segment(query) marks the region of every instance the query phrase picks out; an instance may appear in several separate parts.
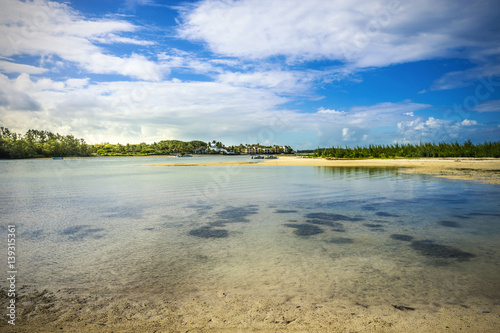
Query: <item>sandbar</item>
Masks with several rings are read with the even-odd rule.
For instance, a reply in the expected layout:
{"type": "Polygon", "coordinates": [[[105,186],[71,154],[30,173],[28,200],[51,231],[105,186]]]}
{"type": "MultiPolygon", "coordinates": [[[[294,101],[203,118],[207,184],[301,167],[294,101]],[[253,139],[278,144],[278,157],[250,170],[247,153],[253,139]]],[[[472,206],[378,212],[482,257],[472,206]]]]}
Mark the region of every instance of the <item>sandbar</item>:
{"type": "Polygon", "coordinates": [[[429,158],[407,159],[343,159],[309,158],[285,156],[274,159],[259,160],[259,162],[216,162],[182,163],[154,164],[148,164],[148,166],[220,166],[239,165],[244,166],[248,165],[257,166],[299,166],[332,167],[398,167],[402,173],[428,174],[446,178],[478,181],[482,183],[495,184],[500,184],[500,159],[494,158],[429,158]]]}

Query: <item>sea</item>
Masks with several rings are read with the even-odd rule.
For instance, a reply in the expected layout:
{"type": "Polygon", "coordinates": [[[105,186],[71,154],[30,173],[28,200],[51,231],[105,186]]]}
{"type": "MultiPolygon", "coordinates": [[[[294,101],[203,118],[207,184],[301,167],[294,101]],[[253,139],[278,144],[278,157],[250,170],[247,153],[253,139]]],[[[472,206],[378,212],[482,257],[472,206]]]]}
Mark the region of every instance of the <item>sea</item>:
{"type": "MultiPolygon", "coordinates": [[[[213,292],[278,299],[284,302],[303,301],[318,304],[333,302],[371,306],[397,304],[423,309],[433,309],[449,305],[489,307],[500,303],[500,186],[407,173],[401,169],[389,167],[327,167],[246,165],[192,166],[150,166],[165,163],[230,162],[257,161],[245,156],[195,156],[191,157],[121,157],[8,160],[0,160],[0,257],[1,277],[7,274],[7,248],[8,226],[15,226],[16,250],[16,284],[25,288],[73,293],[95,293],[116,297],[200,299],[213,292]]],[[[8,288],[6,279],[2,278],[0,286],[8,288]]]]}

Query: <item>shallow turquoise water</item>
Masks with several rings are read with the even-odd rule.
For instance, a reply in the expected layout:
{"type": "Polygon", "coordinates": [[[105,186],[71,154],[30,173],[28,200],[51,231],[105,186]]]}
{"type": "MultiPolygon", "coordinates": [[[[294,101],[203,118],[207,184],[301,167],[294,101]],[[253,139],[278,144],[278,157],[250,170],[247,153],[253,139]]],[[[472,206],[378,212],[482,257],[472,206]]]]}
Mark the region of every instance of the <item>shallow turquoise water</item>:
{"type": "MultiPolygon", "coordinates": [[[[0,213],[2,217],[0,237],[6,240],[6,225],[15,224],[18,229],[18,282],[36,288],[94,290],[111,294],[142,293],[180,297],[200,297],[214,290],[229,290],[234,293],[319,302],[342,300],[367,304],[398,303],[427,305],[460,304],[497,305],[500,299],[500,273],[500,186],[400,173],[396,168],[357,168],[258,166],[196,166],[174,167],[147,166],[147,164],[211,161],[249,161],[248,157],[198,157],[178,159],[171,157],[119,158],[0,161],[0,213]]],[[[0,260],[6,263],[6,254],[2,250],[0,260]]]]}

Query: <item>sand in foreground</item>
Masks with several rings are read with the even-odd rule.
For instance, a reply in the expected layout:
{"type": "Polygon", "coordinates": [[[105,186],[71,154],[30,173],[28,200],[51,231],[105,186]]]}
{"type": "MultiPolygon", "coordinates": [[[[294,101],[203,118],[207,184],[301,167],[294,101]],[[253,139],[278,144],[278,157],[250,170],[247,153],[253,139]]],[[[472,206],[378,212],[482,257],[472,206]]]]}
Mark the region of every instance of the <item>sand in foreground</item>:
{"type": "Polygon", "coordinates": [[[82,295],[61,291],[56,294],[48,292],[37,292],[22,296],[18,300],[15,326],[8,324],[6,315],[0,324],[0,332],[32,333],[58,332],[313,332],[500,332],[500,307],[459,304],[434,307],[432,311],[422,309],[416,305],[414,309],[395,308],[393,304],[370,306],[358,303],[340,302],[328,304],[301,302],[234,294],[230,292],[207,291],[202,299],[174,298],[164,295],[163,299],[148,300],[129,297],[110,297],[99,293],[82,295]]]}

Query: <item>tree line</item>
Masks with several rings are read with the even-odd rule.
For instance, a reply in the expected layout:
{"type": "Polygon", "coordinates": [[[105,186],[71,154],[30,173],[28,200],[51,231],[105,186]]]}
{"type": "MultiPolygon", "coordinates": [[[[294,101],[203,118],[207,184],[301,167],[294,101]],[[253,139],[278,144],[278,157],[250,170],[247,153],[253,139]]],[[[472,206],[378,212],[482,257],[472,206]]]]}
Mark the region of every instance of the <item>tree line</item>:
{"type": "Polygon", "coordinates": [[[151,144],[142,143],[138,144],[112,144],[108,143],[91,145],[86,143],[84,139],[80,139],[70,135],[65,135],[55,134],[48,131],[43,131],[30,129],[23,135],[10,131],[8,128],[0,127],[0,158],[15,158],[60,157],[112,156],[134,156],[157,155],[166,155],[184,153],[193,153],[207,148],[208,144],[202,141],[194,141],[186,142],[178,140],[166,140],[151,144]]]}
{"type": "MultiPolygon", "coordinates": [[[[220,142],[213,141],[208,143],[197,140],[187,142],[178,140],[164,140],[150,144],[143,143],[137,144],[87,144],[84,139],[76,138],[72,135],[62,135],[44,131],[30,129],[23,135],[10,131],[8,128],[0,127],[0,158],[66,157],[105,156],[131,156],[164,155],[204,152],[212,152],[206,149],[213,144],[220,148],[226,147],[220,142]]],[[[318,148],[314,151],[313,156],[335,158],[400,158],[433,157],[500,157],[500,142],[486,142],[474,145],[470,140],[461,144],[457,143],[428,143],[358,146],[353,148],[347,147],[318,148]]],[[[227,147],[230,151],[238,153],[244,150],[244,145],[227,147]]]]}
{"type": "Polygon", "coordinates": [[[444,142],[438,143],[401,144],[357,146],[353,148],[346,147],[319,148],[314,151],[313,156],[318,157],[341,158],[414,158],[437,157],[472,157],[476,158],[487,157],[500,157],[500,141],[496,142],[487,142],[474,144],[469,140],[461,144],[457,142],[453,143],[446,143],[444,142]]]}

